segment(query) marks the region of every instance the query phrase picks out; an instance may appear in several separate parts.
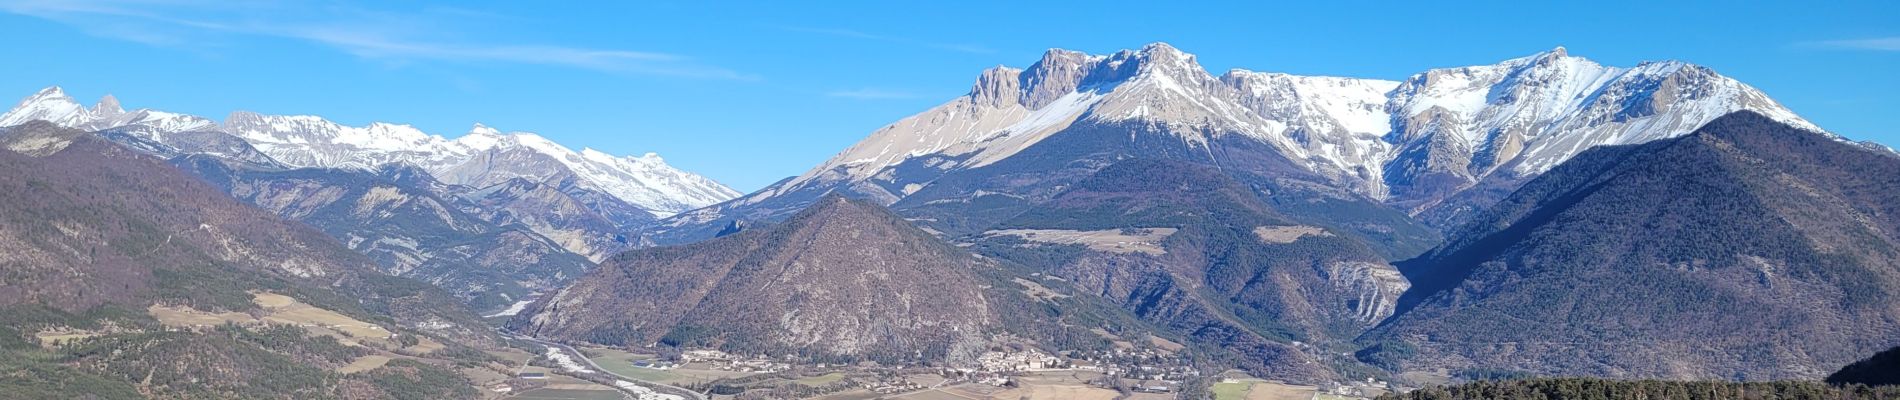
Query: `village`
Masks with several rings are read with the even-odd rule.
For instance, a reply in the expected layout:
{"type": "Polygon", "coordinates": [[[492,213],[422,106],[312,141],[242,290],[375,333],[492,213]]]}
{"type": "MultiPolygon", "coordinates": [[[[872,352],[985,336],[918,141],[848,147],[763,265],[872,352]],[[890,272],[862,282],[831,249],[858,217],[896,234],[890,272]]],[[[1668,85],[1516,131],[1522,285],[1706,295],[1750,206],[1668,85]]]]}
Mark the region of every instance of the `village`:
{"type": "MultiPolygon", "coordinates": [[[[955,367],[881,366],[873,363],[837,364],[801,364],[770,358],[739,355],[711,349],[692,349],[665,355],[622,349],[579,347],[574,353],[551,347],[527,369],[516,380],[515,393],[541,382],[563,379],[594,383],[595,397],[511,397],[504,395],[498,398],[546,399],[565,398],[632,398],[642,400],[716,399],[721,400],[780,399],[858,400],[885,399],[948,400],[987,399],[1066,399],[1101,400],[1122,399],[1155,400],[1210,396],[1218,400],[1261,398],[1288,399],[1368,399],[1399,388],[1377,379],[1312,385],[1299,385],[1258,378],[1234,370],[1208,377],[1166,349],[1147,346],[1084,352],[1078,351],[1051,352],[1031,346],[1005,346],[982,353],[971,363],[955,367]]],[[[554,393],[543,389],[532,393],[554,393]]]]}

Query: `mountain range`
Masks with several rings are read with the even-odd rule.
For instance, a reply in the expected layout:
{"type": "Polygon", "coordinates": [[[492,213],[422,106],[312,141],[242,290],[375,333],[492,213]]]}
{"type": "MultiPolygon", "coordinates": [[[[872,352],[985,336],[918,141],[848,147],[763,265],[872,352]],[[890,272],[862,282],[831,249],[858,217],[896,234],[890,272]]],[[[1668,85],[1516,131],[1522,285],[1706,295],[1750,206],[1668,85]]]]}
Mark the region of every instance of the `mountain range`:
{"type": "MultiPolygon", "coordinates": [[[[209,155],[190,155],[174,158],[174,164],[238,198],[290,220],[299,221],[319,229],[343,242],[346,246],[373,259],[384,273],[430,282],[455,293],[477,309],[500,308],[530,296],[533,292],[550,289],[594,266],[585,253],[578,254],[537,230],[510,220],[491,218],[478,214],[487,210],[453,194],[428,190],[442,186],[419,173],[393,165],[374,171],[314,168],[282,169],[234,163],[209,155]]],[[[615,244],[608,251],[630,247],[625,243],[611,242],[618,231],[609,224],[585,235],[615,244]]],[[[535,215],[592,214],[568,209],[537,209],[535,215]]]]}
{"type": "Polygon", "coordinates": [[[1495,64],[1427,70],[1402,81],[1307,76],[1234,70],[1213,76],[1190,55],[1162,42],[1098,56],[1057,48],[1026,68],[999,67],[983,71],[967,94],[883,128],[813,169],[732,201],[665,219],[646,233],[657,243],[677,243],[706,237],[731,220],[772,220],[788,215],[823,193],[837,191],[886,204],[907,216],[939,217],[926,225],[943,232],[965,233],[999,221],[959,218],[928,212],[990,197],[1022,207],[1046,200],[1061,188],[1118,159],[1135,156],[1178,159],[1216,166],[1251,185],[1272,186],[1278,203],[1314,203],[1310,210],[1287,210],[1292,216],[1347,227],[1350,234],[1367,237],[1395,259],[1415,254],[1438,240],[1431,231],[1451,229],[1530,178],[1593,146],[1638,143],[1681,135],[1729,111],[1750,110],[1811,130],[1818,129],[1755,89],[1701,66],[1676,61],[1648,62],[1631,68],[1605,67],[1560,48],[1495,64]]]}
{"type": "Polygon", "coordinates": [[[368,170],[388,164],[406,163],[424,169],[448,184],[485,187],[523,176],[538,181],[574,180],[574,185],[607,194],[657,215],[669,215],[736,197],[738,193],[707,178],[670,167],[657,155],[618,157],[590,149],[575,151],[527,131],[507,133],[478,124],[463,136],[453,139],[427,134],[411,126],[379,122],[360,127],[347,126],[309,115],[278,116],[239,111],[231,113],[221,124],[203,117],[143,109],[126,112],[116,98],[108,95],[88,109],[54,85],[26,98],[0,119],[0,126],[10,126],[41,119],[62,126],[90,131],[115,130],[180,149],[192,149],[192,137],[176,134],[200,131],[216,131],[240,138],[263,154],[286,166],[368,170]]]}
{"type": "MultiPolygon", "coordinates": [[[[51,303],[65,325],[35,322],[34,329],[105,329],[82,316],[153,306],[257,313],[252,297],[274,292],[461,348],[495,342],[469,310],[485,310],[504,330],[545,340],[622,347],[702,348],[800,363],[967,367],[1016,350],[1140,360],[1217,373],[1230,369],[1295,383],[1530,375],[1733,380],[1815,379],[1900,341],[1900,152],[1825,132],[1754,88],[1704,67],[1675,60],[1606,67],[1558,48],[1493,64],[1431,69],[1399,81],[1204,69],[1190,53],[1159,43],[1103,55],[1056,49],[1026,67],[983,70],[966,94],[882,128],[811,169],[747,195],[665,164],[657,155],[622,157],[480,125],[453,140],[399,124],[342,125],[316,117],[232,113],[222,121],[146,109],[125,111],[111,95],[86,108],[54,86],[29,97],[0,118],[0,169],[19,171],[0,180],[8,218],[0,219],[1,317],[34,314],[51,303]]],[[[114,371],[111,362],[86,359],[94,367],[84,374],[114,371]]]]}
{"type": "MultiPolygon", "coordinates": [[[[1721,318],[1733,301],[1707,310],[1663,303],[1642,311],[1619,306],[1611,300],[1656,297],[1639,283],[1623,291],[1578,289],[1585,278],[1554,274],[1548,287],[1484,276],[1484,289],[1459,287],[1464,272],[1486,261],[1451,257],[1510,240],[1530,240],[1494,217],[1526,201],[1527,183],[1561,181],[1609,151],[1741,134],[1801,143],[1824,153],[1856,154],[1869,164],[1896,159],[1890,149],[1824,132],[1753,88],[1701,66],[1675,61],[1647,62],[1628,68],[1603,66],[1559,48],[1490,65],[1434,69],[1395,81],[1233,71],[1212,75],[1186,53],[1161,43],[1103,56],[1053,49],[1029,67],[984,70],[967,95],[888,126],[809,171],[728,202],[662,219],[641,234],[656,244],[689,243],[795,215],[817,199],[838,195],[883,205],[944,240],[1063,279],[1061,289],[1098,296],[1147,322],[1159,333],[1181,335],[1197,345],[1242,350],[1251,370],[1320,380],[1362,362],[1392,370],[1449,373],[1516,368],[1535,373],[1633,377],[1812,378],[1892,340],[1879,322],[1891,319],[1867,287],[1893,288],[1890,266],[1877,257],[1846,264],[1809,264],[1809,275],[1847,274],[1867,279],[1802,281],[1828,293],[1800,306],[1764,301],[1790,311],[1864,306],[1837,316],[1867,324],[1839,324],[1815,336],[1836,338],[1837,344],[1758,356],[1750,349],[1795,338],[1737,335],[1730,342],[1690,333],[1732,337],[1717,328],[1664,329],[1665,320],[1721,318]],[[1503,312],[1465,303],[1466,289],[1546,298],[1587,297],[1565,307],[1603,312],[1549,322],[1566,314],[1507,301],[1496,308],[1543,317],[1544,327],[1585,332],[1541,332],[1570,347],[1499,348],[1483,335],[1512,329],[1487,316],[1503,312]],[[1588,333],[1591,321],[1650,320],[1617,334],[1588,333]],[[1695,358],[1710,352],[1736,355],[1722,360],[1695,358]],[[1331,371],[1287,369],[1288,365],[1317,365],[1331,371]]],[[[1726,227],[1742,237],[1670,237],[1726,245],[1816,234],[1813,227],[1791,233],[1780,226],[1726,227]]],[[[1645,237],[1638,233],[1582,225],[1552,231],[1600,240],[1645,237]]],[[[1668,218],[1712,218],[1699,208],[1667,209],[1668,218]]],[[[1648,283],[1651,278],[1585,269],[1606,279],[1648,283]]],[[[1729,286],[1715,277],[1690,277],[1679,284],[1729,286]]],[[[1801,189],[1842,183],[1832,177],[1815,177],[1801,189]]],[[[1840,244],[1833,249],[1863,248],[1878,257],[1882,247],[1840,244]]],[[[1785,160],[1795,168],[1834,159],[1785,160]]],[[[1582,257],[1584,250],[1562,246],[1561,257],[1582,257]]],[[[1672,188],[1653,185],[1646,194],[1670,196],[1672,188]]],[[[1659,199],[1623,199],[1638,204],[1666,203],[1659,199]]],[[[1862,238],[1869,231],[1823,235],[1862,238]]],[[[1656,171],[1685,167],[1659,162],[1656,171]]],[[[1612,257],[1598,263],[1641,260],[1612,257]]]]}
{"type": "Polygon", "coordinates": [[[319,228],[376,261],[383,272],[434,282],[481,309],[501,308],[573,278],[610,255],[642,245],[632,233],[662,216],[732,198],[738,193],[709,179],[667,166],[658,156],[616,157],[590,149],[575,152],[532,133],[505,133],[478,125],[467,135],[451,140],[399,124],[375,123],[362,127],[346,126],[312,116],[271,116],[235,111],[221,124],[202,117],[144,109],[126,111],[110,94],[88,109],[56,87],[50,87],[27,98],[0,118],[0,127],[40,120],[96,134],[132,149],[169,160],[247,202],[319,228]]]}

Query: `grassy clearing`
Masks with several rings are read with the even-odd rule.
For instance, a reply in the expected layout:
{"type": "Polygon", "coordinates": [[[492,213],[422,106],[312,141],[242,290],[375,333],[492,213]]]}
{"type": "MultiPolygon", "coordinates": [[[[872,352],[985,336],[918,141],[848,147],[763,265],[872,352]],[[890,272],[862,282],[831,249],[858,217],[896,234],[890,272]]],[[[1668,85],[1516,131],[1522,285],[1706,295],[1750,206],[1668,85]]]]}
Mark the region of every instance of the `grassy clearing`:
{"type": "Polygon", "coordinates": [[[1181,351],[1186,348],[1184,345],[1156,336],[1149,335],[1149,340],[1151,345],[1158,347],[1171,354],[1181,351]]]}
{"type": "Polygon", "coordinates": [[[1309,226],[1260,226],[1253,231],[1262,242],[1270,244],[1284,244],[1294,242],[1305,236],[1333,236],[1321,228],[1309,226]]]}
{"type": "Polygon", "coordinates": [[[1291,385],[1268,382],[1255,382],[1246,399],[1251,400],[1306,400],[1313,399],[1318,389],[1312,386],[1291,385]]]}
{"type": "Polygon", "coordinates": [[[690,364],[669,371],[684,380],[688,380],[709,381],[717,379],[755,375],[756,373],[732,371],[724,371],[712,369],[710,365],[698,364],[690,364]]]}
{"type": "Polygon", "coordinates": [[[633,364],[635,360],[647,360],[650,356],[631,353],[622,350],[603,348],[585,348],[581,351],[589,354],[589,358],[608,372],[640,380],[671,384],[679,381],[683,376],[674,373],[670,370],[661,370],[649,368],[638,367],[633,364]]]}
{"type": "Polygon", "coordinates": [[[1449,385],[1451,381],[1449,374],[1444,371],[1407,371],[1400,374],[1401,379],[1408,381],[1414,384],[1423,386],[1436,385],[1449,385]]]}
{"type": "Polygon", "coordinates": [[[526,363],[535,356],[519,349],[509,348],[498,350],[487,350],[486,353],[506,361],[510,365],[520,365],[526,363]]]}
{"type": "Polygon", "coordinates": [[[69,342],[75,340],[99,336],[104,335],[104,333],[85,330],[67,329],[60,330],[52,330],[35,333],[35,337],[42,348],[51,348],[57,343],[69,342]]]}
{"type": "MultiPolygon", "coordinates": [[[[263,322],[296,325],[313,334],[331,336],[348,345],[359,345],[363,342],[373,342],[388,348],[398,347],[391,332],[377,324],[361,321],[333,311],[309,305],[290,297],[272,293],[255,293],[253,301],[263,309],[255,315],[237,312],[208,312],[181,306],[169,306],[155,305],[148,307],[148,313],[167,326],[194,328],[207,328],[226,323],[252,324],[263,322]]],[[[424,354],[445,348],[443,344],[422,336],[418,344],[404,349],[416,353],[424,354]]]]}
{"type": "Polygon", "coordinates": [[[379,368],[389,362],[392,358],[387,356],[371,354],[362,356],[357,358],[350,363],[336,369],[336,372],[346,374],[370,370],[379,368]]]}
{"type": "Polygon", "coordinates": [[[358,320],[333,311],[308,305],[287,296],[269,293],[256,293],[253,301],[266,310],[266,315],[261,319],[272,322],[294,324],[307,327],[313,325],[333,330],[361,340],[386,341],[391,333],[379,325],[358,320]]]}
{"type": "Polygon", "coordinates": [[[228,322],[243,323],[254,323],[258,320],[248,314],[234,312],[224,312],[216,313],[200,311],[188,307],[152,305],[148,309],[148,313],[167,326],[191,328],[211,328],[228,322]]]}
{"type": "Polygon", "coordinates": [[[928,387],[939,385],[947,379],[938,374],[912,374],[904,376],[906,380],[928,387]]]}
{"type": "Polygon", "coordinates": [[[636,367],[631,365],[622,364],[615,367],[610,367],[602,363],[602,368],[614,373],[639,380],[663,383],[672,383],[683,379],[680,375],[674,374],[670,371],[636,367]]]}
{"type": "Polygon", "coordinates": [[[1177,228],[1156,227],[1130,231],[1117,229],[1089,231],[1043,229],[1019,229],[997,230],[985,232],[985,236],[1016,236],[1031,242],[1055,244],[1078,244],[1086,246],[1092,250],[1124,254],[1131,253],[1142,253],[1154,255],[1166,254],[1165,250],[1160,246],[1160,242],[1176,232],[1177,228]]]}
{"type": "Polygon", "coordinates": [[[1069,295],[1060,293],[1053,290],[1036,282],[1021,278],[1013,278],[1013,281],[1024,287],[1022,291],[1024,294],[1043,301],[1050,301],[1070,297],[1069,295]]]}
{"type": "Polygon", "coordinates": [[[1101,328],[1092,328],[1090,331],[1103,338],[1110,341],[1116,349],[1130,349],[1134,348],[1134,343],[1101,328]]]}

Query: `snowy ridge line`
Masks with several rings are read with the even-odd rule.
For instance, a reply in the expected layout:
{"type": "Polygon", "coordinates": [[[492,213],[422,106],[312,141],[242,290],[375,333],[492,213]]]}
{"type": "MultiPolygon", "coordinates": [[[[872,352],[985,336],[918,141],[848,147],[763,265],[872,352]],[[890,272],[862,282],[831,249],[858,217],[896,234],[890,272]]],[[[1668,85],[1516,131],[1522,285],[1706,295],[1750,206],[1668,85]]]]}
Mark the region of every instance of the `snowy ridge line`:
{"type": "Polygon", "coordinates": [[[222,124],[203,117],[143,109],[128,112],[110,95],[91,108],[83,106],[55,85],[27,97],[0,118],[0,126],[11,126],[42,119],[66,127],[92,131],[115,129],[171,146],[179,132],[218,131],[238,137],[276,161],[292,167],[314,167],[368,170],[399,162],[418,166],[447,183],[481,187],[499,183],[509,178],[524,177],[538,182],[572,177],[581,187],[597,190],[662,217],[731,199],[739,193],[706,177],[674,168],[653,152],[638,156],[615,156],[589,148],[573,150],[531,132],[503,132],[477,123],[467,134],[453,139],[431,134],[407,125],[378,122],[359,127],[348,126],[310,115],[273,116],[241,111],[230,114],[222,124]]]}

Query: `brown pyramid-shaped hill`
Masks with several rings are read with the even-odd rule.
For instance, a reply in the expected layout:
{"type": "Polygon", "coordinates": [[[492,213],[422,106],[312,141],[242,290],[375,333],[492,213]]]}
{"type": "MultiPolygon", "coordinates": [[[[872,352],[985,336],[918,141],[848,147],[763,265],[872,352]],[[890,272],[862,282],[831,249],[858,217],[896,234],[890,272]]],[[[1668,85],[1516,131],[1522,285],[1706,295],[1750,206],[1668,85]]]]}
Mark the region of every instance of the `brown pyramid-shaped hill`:
{"type": "Polygon", "coordinates": [[[597,270],[535,305],[513,322],[516,329],[542,337],[607,344],[641,346],[657,342],[672,345],[719,348],[743,353],[796,354],[824,359],[865,359],[883,361],[937,360],[980,352],[997,318],[986,295],[981,270],[995,268],[993,264],[940,241],[878,206],[830,195],[783,223],[693,244],[631,251],[609,259],[597,270]]]}

